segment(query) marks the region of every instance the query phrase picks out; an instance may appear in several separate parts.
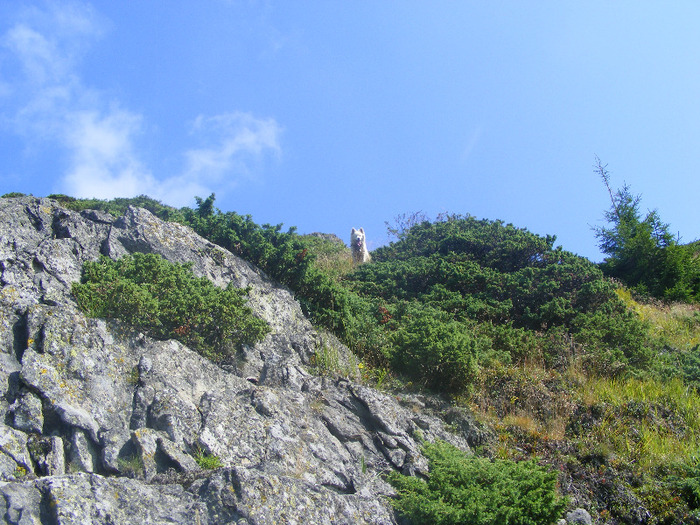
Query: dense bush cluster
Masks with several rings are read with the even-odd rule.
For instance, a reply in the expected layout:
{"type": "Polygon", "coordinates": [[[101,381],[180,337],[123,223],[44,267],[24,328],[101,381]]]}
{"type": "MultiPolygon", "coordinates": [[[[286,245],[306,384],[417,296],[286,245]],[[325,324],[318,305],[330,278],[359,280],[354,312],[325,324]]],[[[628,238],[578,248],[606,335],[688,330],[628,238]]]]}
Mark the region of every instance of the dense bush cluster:
{"type": "Polygon", "coordinates": [[[424,444],[423,452],[429,461],[430,473],[426,480],[394,473],[389,478],[399,493],[394,503],[399,512],[416,524],[445,525],[469,524],[474,525],[550,525],[559,518],[566,505],[566,501],[558,497],[556,491],[556,475],[530,461],[520,463],[470,456],[444,441],[424,444]]]}
{"type": "Polygon", "coordinates": [[[263,338],[270,330],[266,322],[254,316],[246,303],[248,290],[236,288],[230,285],[225,289],[216,288],[207,278],[197,278],[192,274],[191,265],[172,264],[157,255],[137,253],[132,256],[126,256],[116,261],[103,257],[98,261],[85,263],[80,283],[74,283],[72,291],[79,305],[89,316],[120,319],[158,339],[176,338],[214,361],[219,361],[233,354],[241,344],[250,344],[263,338]]]}
{"type": "MultiPolygon", "coordinates": [[[[615,293],[615,288],[591,262],[554,246],[554,237],[541,237],[498,221],[478,220],[472,217],[450,216],[434,222],[424,221],[403,232],[399,241],[374,251],[372,264],[364,265],[347,278],[349,286],[362,297],[383,303],[391,320],[384,325],[394,346],[388,353],[405,363],[407,348],[421,348],[442,363],[432,371],[447,370],[465,379],[471,375],[474,363],[494,358],[508,362],[528,357],[538,357],[554,363],[560,356],[559,343],[571,337],[589,350],[590,364],[602,372],[617,373],[627,368],[645,366],[650,358],[645,326],[629,311],[615,293]],[[455,352],[444,351],[444,343],[451,340],[461,356],[469,354],[471,358],[454,359],[455,352]]],[[[442,376],[435,381],[445,385],[465,386],[465,381],[442,376]]],[[[406,369],[426,370],[413,364],[406,369]]]]}
{"type": "Polygon", "coordinates": [[[334,331],[361,357],[377,365],[386,366],[428,387],[454,392],[468,389],[481,365],[494,359],[508,362],[534,356],[553,362],[560,358],[565,341],[574,338],[589,351],[589,364],[604,373],[618,374],[627,369],[644,367],[651,356],[644,326],[616,296],[614,287],[591,262],[553,246],[555,237],[541,237],[498,221],[477,220],[472,217],[447,216],[436,222],[423,221],[402,232],[398,242],[374,251],[374,263],[365,265],[341,278],[317,267],[315,255],[345,248],[295,235],[294,228],[284,233],[280,226],[256,225],[250,217],[215,209],[214,196],[198,201],[198,208],[181,210],[183,221],[200,234],[247,259],[293,289],[308,315],[317,323],[334,331]]]}
{"type": "Polygon", "coordinates": [[[410,229],[399,242],[376,250],[372,257],[379,263],[362,267],[356,280],[364,285],[360,289],[389,300],[418,300],[452,313],[456,319],[472,319],[497,323],[512,322],[514,326],[537,330],[559,325],[569,325],[578,314],[593,311],[613,297],[613,287],[602,285],[601,273],[585,259],[553,247],[554,237],[541,237],[498,221],[478,220],[472,217],[451,216],[442,222],[424,222],[410,229]]]}

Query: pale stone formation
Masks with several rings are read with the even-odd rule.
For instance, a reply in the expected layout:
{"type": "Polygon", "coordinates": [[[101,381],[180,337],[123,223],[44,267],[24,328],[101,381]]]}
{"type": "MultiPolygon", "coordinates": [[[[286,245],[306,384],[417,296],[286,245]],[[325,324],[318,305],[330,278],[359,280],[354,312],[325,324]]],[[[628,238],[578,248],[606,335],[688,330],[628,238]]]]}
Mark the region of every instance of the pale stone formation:
{"type": "Polygon", "coordinates": [[[566,520],[566,525],[592,525],[592,519],[587,510],[580,508],[576,509],[567,513],[566,520]]]}

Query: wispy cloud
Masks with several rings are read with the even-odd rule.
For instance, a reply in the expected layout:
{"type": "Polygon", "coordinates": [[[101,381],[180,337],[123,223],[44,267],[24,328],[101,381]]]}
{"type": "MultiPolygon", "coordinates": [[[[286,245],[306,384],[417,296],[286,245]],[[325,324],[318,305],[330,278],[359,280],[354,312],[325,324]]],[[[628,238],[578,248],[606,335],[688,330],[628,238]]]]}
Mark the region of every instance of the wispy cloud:
{"type": "Polygon", "coordinates": [[[218,180],[227,173],[234,171],[240,175],[250,175],[245,164],[246,157],[257,158],[264,152],[268,150],[279,154],[280,150],[279,142],[280,128],[274,119],[258,119],[247,113],[234,112],[210,117],[200,116],[196,118],[192,127],[192,134],[208,146],[186,151],[187,165],[186,173],[198,179],[209,179],[218,180]]]}
{"type": "Polygon", "coordinates": [[[23,12],[1,38],[0,43],[4,57],[3,66],[10,64],[9,72],[0,86],[0,106],[5,127],[23,138],[29,150],[41,151],[40,144],[47,140],[65,153],[66,168],[61,175],[60,190],[73,196],[106,198],[147,194],[174,205],[187,205],[194,196],[233,188],[240,180],[251,177],[261,159],[270,153],[279,154],[280,127],[274,119],[259,119],[247,113],[227,112],[214,116],[197,116],[192,127],[192,136],[197,146],[183,153],[185,161],[180,175],[159,178],[143,163],[138,140],[143,135],[145,117],[122,107],[117,101],[107,99],[102,92],[85,84],[78,72],[79,59],[95,38],[101,35],[103,23],[91,9],[81,4],[53,3],[45,10],[32,9],[23,12]]]}
{"type": "Polygon", "coordinates": [[[67,8],[65,12],[59,12],[54,4],[50,11],[41,11],[34,8],[23,11],[16,22],[0,39],[4,80],[3,99],[3,119],[12,130],[30,140],[55,138],[64,130],[67,114],[78,106],[87,93],[73,72],[75,63],[80,57],[81,42],[91,39],[98,31],[96,22],[89,21],[89,13],[80,13],[67,8]]]}
{"type": "Polygon", "coordinates": [[[67,3],[47,3],[47,10],[41,10],[35,7],[25,9],[18,13],[16,22],[3,37],[3,45],[15,54],[24,73],[26,82],[35,86],[45,86],[54,83],[65,83],[72,73],[73,68],[93,41],[102,34],[102,21],[89,6],[67,3]]]}
{"type": "Polygon", "coordinates": [[[481,125],[472,130],[467,139],[462,151],[460,160],[464,163],[469,159],[471,155],[478,143],[480,139],[482,134],[482,130],[481,125]]]}

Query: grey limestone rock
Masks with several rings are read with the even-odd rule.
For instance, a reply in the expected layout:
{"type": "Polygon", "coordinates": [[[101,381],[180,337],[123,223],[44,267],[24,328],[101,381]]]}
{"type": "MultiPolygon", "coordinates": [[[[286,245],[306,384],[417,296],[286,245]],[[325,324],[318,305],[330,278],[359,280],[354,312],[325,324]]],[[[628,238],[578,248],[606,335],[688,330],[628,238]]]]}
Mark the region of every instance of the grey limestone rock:
{"type": "Polygon", "coordinates": [[[592,525],[592,519],[590,515],[586,510],[581,508],[578,508],[566,514],[566,521],[567,525],[592,525]]]}
{"type": "Polygon", "coordinates": [[[211,515],[218,516],[221,523],[240,522],[263,525],[275,523],[298,524],[345,524],[349,525],[360,524],[386,525],[395,523],[392,511],[374,496],[358,493],[347,495],[324,489],[319,486],[297,478],[265,474],[255,469],[233,467],[216,472],[213,476],[194,483],[189,490],[198,494],[207,504],[211,515]]]}
{"type": "Polygon", "coordinates": [[[2,466],[2,471],[0,471],[0,479],[7,479],[20,478],[28,473],[33,471],[33,466],[28,447],[28,436],[23,432],[7,426],[0,424],[0,454],[3,458],[0,462],[2,466]]]}
{"type": "Polygon", "coordinates": [[[10,408],[13,418],[13,427],[27,433],[41,433],[43,429],[43,412],[41,399],[36,395],[30,391],[23,389],[18,397],[10,408]]]}
{"type": "Polygon", "coordinates": [[[47,514],[43,511],[42,501],[43,497],[41,491],[31,484],[23,483],[6,483],[0,482],[0,514],[3,518],[5,523],[13,525],[33,525],[46,522],[47,514]]]}
{"type": "MultiPolygon", "coordinates": [[[[123,477],[117,478],[85,473],[78,473],[73,475],[53,476],[39,479],[31,483],[25,483],[21,485],[29,497],[24,497],[27,505],[22,509],[23,500],[15,503],[17,510],[35,516],[45,515],[45,519],[34,523],[53,523],[64,525],[81,523],[88,524],[179,524],[186,525],[198,523],[202,524],[217,523],[209,520],[206,506],[180,485],[149,485],[139,481],[123,477]],[[41,499],[37,501],[35,490],[40,493],[41,499]]],[[[5,493],[7,486],[0,485],[0,493],[5,493]]]]}
{"type": "Polygon", "coordinates": [[[72,429],[70,439],[68,442],[68,461],[72,469],[92,473],[99,469],[99,458],[95,443],[89,439],[85,431],[81,427],[74,426],[72,429]]]}
{"type": "Polygon", "coordinates": [[[0,510],[11,523],[352,523],[381,524],[397,523],[388,498],[396,493],[381,475],[391,470],[420,475],[427,474],[427,461],[421,454],[420,439],[444,439],[467,451],[466,431],[458,435],[449,432],[442,420],[421,408],[419,401],[388,395],[358,383],[357,360],[338,340],[312,327],[290,291],[247,262],[200,237],[182,225],[163,222],[144,209],[131,208],[119,219],[95,210],[77,213],[64,209],[53,200],[25,197],[0,200],[0,404],[5,424],[0,426],[0,481],[0,510]],[[97,259],[101,254],[116,258],[135,252],[156,253],[175,263],[192,262],[193,271],[219,285],[250,286],[249,304],[255,314],[269,322],[272,331],[262,342],[243,348],[235,363],[219,367],[176,341],[156,341],[116,321],[88,319],[79,310],[70,293],[85,261],[97,259]],[[196,451],[217,456],[223,467],[212,471],[203,470],[194,459],[196,451]],[[322,358],[333,362],[336,372],[324,376],[314,375],[314,367],[322,358]]]}

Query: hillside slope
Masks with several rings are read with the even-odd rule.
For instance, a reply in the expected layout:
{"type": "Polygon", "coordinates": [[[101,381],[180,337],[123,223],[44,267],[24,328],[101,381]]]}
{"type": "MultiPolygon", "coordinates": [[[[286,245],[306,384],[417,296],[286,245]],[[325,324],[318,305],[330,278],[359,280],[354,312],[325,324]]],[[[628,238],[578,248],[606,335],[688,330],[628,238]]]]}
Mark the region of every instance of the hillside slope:
{"type": "MultiPolygon", "coordinates": [[[[130,208],[120,219],[94,210],[73,213],[49,198],[0,198],[0,341],[1,430],[0,437],[0,513],[8,523],[357,523],[390,524],[398,521],[387,499],[395,491],[380,475],[385,472],[427,473],[427,462],[415,437],[445,440],[468,452],[467,433],[452,434],[418,396],[392,396],[357,383],[357,362],[342,344],[311,326],[290,292],[250,264],[193,233],[188,227],[161,221],[144,209],[130,208]],[[191,262],[194,273],[222,286],[230,282],[250,288],[249,304],[255,314],[269,323],[272,332],[261,342],[244,349],[226,366],[216,366],[175,340],[157,341],[120,323],[86,318],[77,307],[70,286],[79,280],[83,263],[103,255],[113,258],[136,252],[155,253],[172,262],[191,262]],[[322,356],[344,374],[312,375],[322,356]],[[206,458],[221,468],[208,471],[206,458]]],[[[470,419],[453,411],[460,425],[467,429],[470,419]]]]}
{"type": "MultiPolygon", "coordinates": [[[[73,523],[406,523],[406,516],[451,515],[453,521],[499,523],[498,512],[519,516],[517,523],[552,523],[563,511],[557,494],[568,497],[568,509],[587,508],[597,525],[700,523],[700,313],[694,305],[641,304],[590,262],[553,245],[554,240],[499,222],[452,215],[399,231],[398,241],[373,252],[373,263],[354,268],[344,242],[321,235],[304,236],[215,208],[213,195],[194,208],[172,209],[144,196],[106,202],[17,196],[0,198],[0,389],[0,494],[0,513],[8,522],[73,523]],[[250,310],[234,310],[267,326],[263,340],[211,354],[194,337],[204,316],[212,333],[223,333],[205,306],[195,315],[170,302],[161,312],[155,301],[186,295],[196,307],[201,283],[239,290],[250,310]],[[95,267],[117,277],[145,271],[156,272],[142,285],[99,279],[95,267]],[[525,515],[540,506],[539,493],[552,504],[533,522],[525,515]],[[513,495],[510,503],[484,508],[480,505],[498,500],[504,491],[513,495]],[[454,474],[430,476],[433,468],[457,469],[454,474]],[[202,282],[195,287],[178,280],[187,274],[202,282]],[[113,313],[94,302],[108,296],[113,313]],[[89,310],[108,316],[108,320],[85,317],[89,310]],[[489,495],[492,486],[510,487],[489,495]]],[[[582,509],[566,516],[570,524],[586,514],[582,509]]]]}

